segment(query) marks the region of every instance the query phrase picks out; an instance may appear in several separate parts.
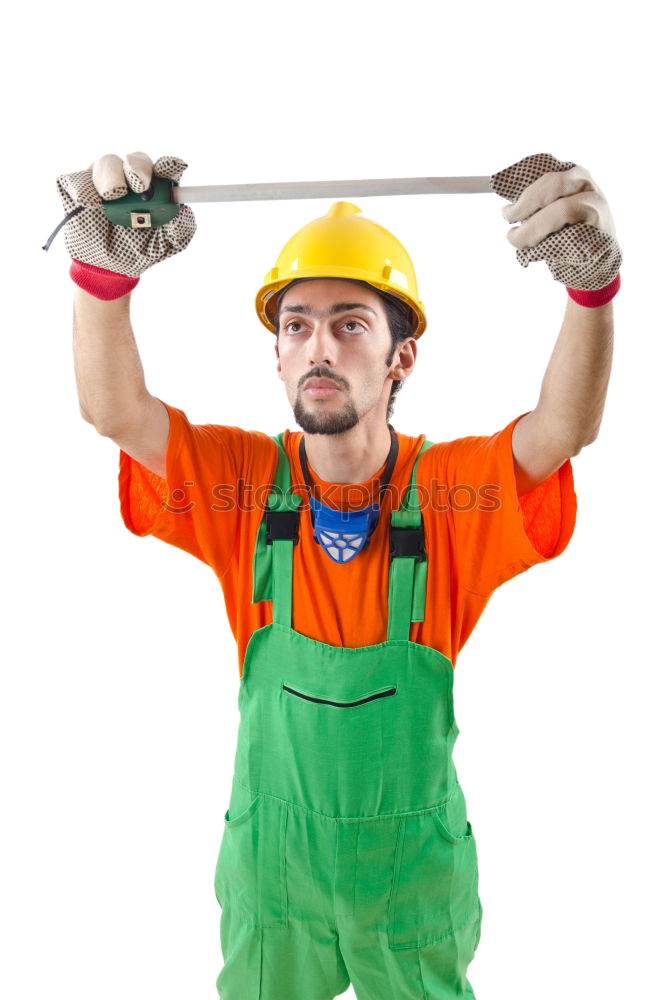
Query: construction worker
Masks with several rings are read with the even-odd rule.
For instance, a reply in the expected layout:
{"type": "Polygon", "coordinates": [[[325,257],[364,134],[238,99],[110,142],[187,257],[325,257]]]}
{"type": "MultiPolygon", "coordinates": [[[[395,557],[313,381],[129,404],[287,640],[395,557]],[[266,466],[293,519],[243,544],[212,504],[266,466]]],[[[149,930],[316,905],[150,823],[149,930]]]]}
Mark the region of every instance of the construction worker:
{"type": "Polygon", "coordinates": [[[224,964],[216,982],[221,1000],[329,1000],[353,985],[358,1000],[445,1000],[475,997],[466,974],[482,933],[476,842],[451,755],[458,732],[452,701],[455,661],[495,588],[530,567],[559,556],[573,533],[576,510],[571,458],[598,435],[611,361],[612,299],[619,289],[621,256],[605,197],[584,168],[539,153],[491,177],[493,190],[510,201],[504,216],[522,224],[507,234],[521,264],[543,259],[568,290],[567,312],[535,407],[492,435],[437,442],[398,433],[390,422],[395,394],[413,371],[426,319],[410,257],[396,237],[348,202],[337,202],[289,239],[256,295],[257,314],[274,339],[277,369],[301,431],[271,435],[230,426],[190,424],[184,412],[148,393],[129,320],[129,297],[145,268],[187,247],[196,229],[192,211],[183,205],[172,222],[148,232],[109,223],[100,202],[149,187],[153,174],[180,180],[183,161],[137,154],[101,157],[90,169],[57,180],[66,209],[85,206],[64,229],[76,292],[74,342],[81,414],[120,447],[120,510],[128,530],[176,545],[208,564],[220,580],[238,652],[240,721],[234,776],[215,876],[224,964]]]}

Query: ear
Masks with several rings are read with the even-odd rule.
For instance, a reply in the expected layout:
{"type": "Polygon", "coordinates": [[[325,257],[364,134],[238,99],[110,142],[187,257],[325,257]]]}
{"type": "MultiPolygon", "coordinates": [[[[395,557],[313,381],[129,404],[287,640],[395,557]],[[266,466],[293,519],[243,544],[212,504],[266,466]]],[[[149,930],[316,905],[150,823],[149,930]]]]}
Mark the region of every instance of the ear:
{"type": "Polygon", "coordinates": [[[398,379],[405,379],[411,374],[415,366],[417,351],[417,343],[414,337],[408,338],[399,345],[396,353],[395,364],[391,372],[392,376],[398,379]]]}

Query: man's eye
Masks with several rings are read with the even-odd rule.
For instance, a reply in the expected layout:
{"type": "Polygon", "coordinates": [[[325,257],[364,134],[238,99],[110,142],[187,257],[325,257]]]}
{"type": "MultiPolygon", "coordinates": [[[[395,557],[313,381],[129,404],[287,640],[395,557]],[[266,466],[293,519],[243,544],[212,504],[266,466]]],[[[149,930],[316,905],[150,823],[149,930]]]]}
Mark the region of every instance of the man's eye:
{"type": "MultiPolygon", "coordinates": [[[[356,320],[347,320],[341,326],[348,328],[348,332],[353,333],[359,332],[366,329],[365,325],[356,320]]],[[[286,323],[283,328],[285,332],[292,333],[297,333],[299,332],[302,325],[300,321],[293,320],[286,323]],[[298,329],[292,330],[291,327],[297,327],[298,329]]]]}

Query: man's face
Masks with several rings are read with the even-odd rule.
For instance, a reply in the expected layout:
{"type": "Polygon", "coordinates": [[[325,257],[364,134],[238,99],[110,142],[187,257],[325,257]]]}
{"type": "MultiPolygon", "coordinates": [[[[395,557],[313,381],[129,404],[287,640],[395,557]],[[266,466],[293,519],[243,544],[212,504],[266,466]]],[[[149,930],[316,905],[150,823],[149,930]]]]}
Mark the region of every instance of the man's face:
{"type": "Polygon", "coordinates": [[[351,281],[324,278],[304,281],[287,290],[281,302],[276,350],[278,375],[284,382],[297,424],[307,433],[334,434],[342,433],[354,427],[365,414],[376,408],[385,415],[392,379],[387,377],[391,371],[398,371],[398,357],[392,355],[392,340],[385,311],[379,296],[370,289],[351,281]],[[312,388],[315,378],[328,380],[335,387],[329,392],[317,392],[312,388]]]}

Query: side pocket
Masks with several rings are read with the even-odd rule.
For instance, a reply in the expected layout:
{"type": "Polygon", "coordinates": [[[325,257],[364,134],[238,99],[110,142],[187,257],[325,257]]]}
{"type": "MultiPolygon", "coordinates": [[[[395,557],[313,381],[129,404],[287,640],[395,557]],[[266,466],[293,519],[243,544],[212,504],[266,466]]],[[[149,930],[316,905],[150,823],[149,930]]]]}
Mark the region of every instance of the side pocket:
{"type": "Polygon", "coordinates": [[[257,928],[281,926],[286,922],[286,903],[284,869],[287,805],[275,799],[257,794],[247,807],[233,816],[229,810],[225,813],[223,835],[215,872],[215,891],[220,907],[231,906],[239,918],[257,928]]]}
{"type": "Polygon", "coordinates": [[[483,909],[482,904],[479,897],[478,902],[478,913],[477,920],[476,935],[474,945],[474,952],[475,952],[481,939],[482,927],[483,909]]]}
{"type": "Polygon", "coordinates": [[[399,830],[388,919],[388,946],[393,951],[420,948],[451,936],[470,921],[475,919],[478,906],[477,887],[478,876],[476,847],[471,825],[467,820],[465,833],[461,836],[454,835],[445,822],[442,810],[402,818],[399,830]]]}
{"type": "Polygon", "coordinates": [[[439,829],[441,836],[451,844],[462,844],[474,837],[471,824],[467,819],[466,826],[466,830],[462,836],[457,836],[451,833],[445,824],[439,813],[433,813],[432,816],[439,829]]]}

